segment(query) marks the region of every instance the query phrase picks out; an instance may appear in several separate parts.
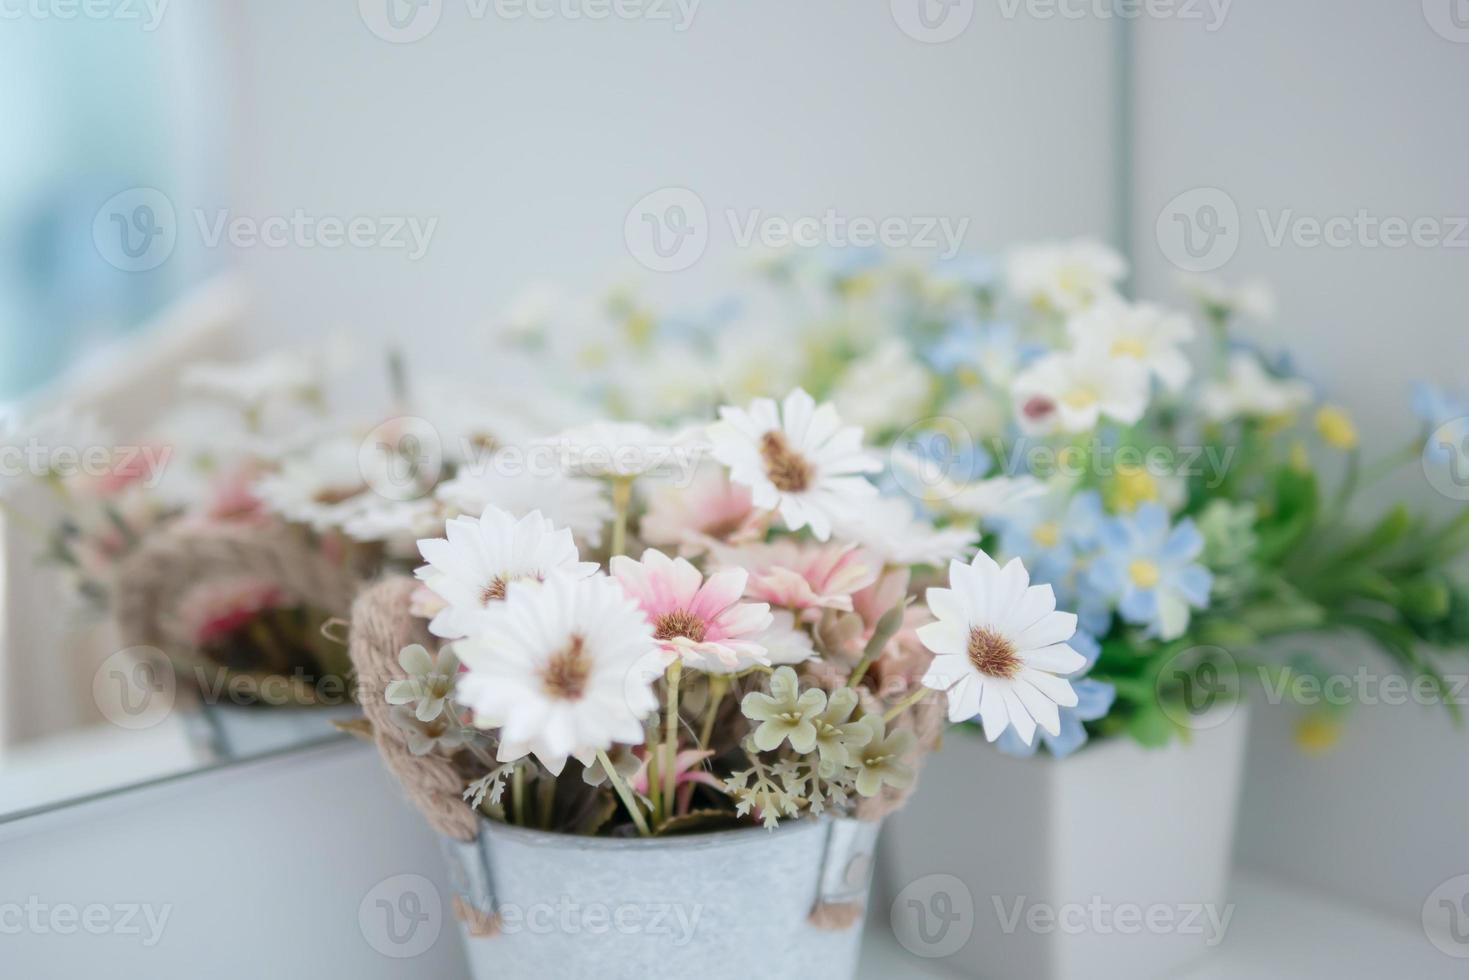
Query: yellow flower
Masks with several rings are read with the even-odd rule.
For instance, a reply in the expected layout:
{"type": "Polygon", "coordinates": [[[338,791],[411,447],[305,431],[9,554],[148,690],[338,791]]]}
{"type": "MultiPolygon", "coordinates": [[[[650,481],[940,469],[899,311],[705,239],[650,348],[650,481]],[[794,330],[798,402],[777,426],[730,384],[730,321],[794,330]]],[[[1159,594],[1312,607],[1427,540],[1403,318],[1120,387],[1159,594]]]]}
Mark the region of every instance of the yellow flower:
{"type": "Polygon", "coordinates": [[[1320,713],[1311,713],[1300,718],[1295,727],[1295,739],[1299,748],[1308,755],[1321,755],[1333,749],[1339,740],[1342,726],[1334,719],[1320,713]]]}
{"type": "Polygon", "coordinates": [[[1310,459],[1306,445],[1298,439],[1292,446],[1290,452],[1290,465],[1296,471],[1302,473],[1308,472],[1311,467],[1310,459]]]}
{"type": "Polygon", "coordinates": [[[1119,512],[1132,512],[1143,502],[1156,502],[1159,498],[1159,487],[1156,478],[1143,466],[1119,466],[1108,494],[1109,502],[1113,510],[1119,512]]]}
{"type": "Polygon", "coordinates": [[[1343,451],[1355,449],[1358,444],[1358,434],[1355,426],[1349,415],[1341,407],[1326,405],[1318,410],[1315,421],[1318,432],[1328,445],[1343,451]]]}

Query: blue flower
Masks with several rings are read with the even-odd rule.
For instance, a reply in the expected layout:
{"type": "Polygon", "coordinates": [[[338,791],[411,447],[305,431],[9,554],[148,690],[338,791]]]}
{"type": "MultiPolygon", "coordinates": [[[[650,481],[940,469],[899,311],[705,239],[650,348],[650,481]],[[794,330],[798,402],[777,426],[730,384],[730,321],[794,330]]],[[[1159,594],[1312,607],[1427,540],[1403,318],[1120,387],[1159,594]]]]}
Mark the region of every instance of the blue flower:
{"type": "Polygon", "coordinates": [[[1469,403],[1437,386],[1424,382],[1419,382],[1414,385],[1412,400],[1412,411],[1430,429],[1436,429],[1450,421],[1469,415],[1469,403]]]}
{"type": "Polygon", "coordinates": [[[1059,708],[1060,728],[1058,735],[1053,735],[1041,728],[1037,729],[1037,738],[1027,746],[1012,728],[1004,732],[996,742],[997,748],[1006,754],[1017,757],[1031,757],[1043,742],[1053,757],[1064,758],[1081,748],[1089,739],[1083,722],[1096,721],[1106,716],[1115,701],[1115,688],[1112,684],[1084,677],[1095,663],[1100,653],[1100,643],[1090,635],[1079,630],[1068,643],[1073,649],[1087,658],[1086,666],[1069,678],[1078,699],[1077,706],[1059,708]]]}
{"type": "Polygon", "coordinates": [[[1171,527],[1167,510],[1157,503],[1144,503],[1131,515],[1110,518],[1103,522],[1100,535],[1101,549],[1086,573],[1088,585],[1097,594],[1108,597],[1126,622],[1147,627],[1149,633],[1166,641],[1178,638],[1187,630],[1192,608],[1207,609],[1213,575],[1197,561],[1204,547],[1203,536],[1188,518],[1171,527]]]}
{"type": "Polygon", "coordinates": [[[1078,555],[1095,547],[1104,515],[1100,496],[1094,491],[1084,491],[1074,495],[1058,492],[1051,492],[1027,501],[993,523],[998,533],[998,548],[1008,558],[1019,557],[1031,573],[1033,581],[1050,584],[1058,589],[1064,586],[1076,567],[1078,555]]]}
{"type": "Polygon", "coordinates": [[[930,271],[931,278],[937,282],[955,285],[977,291],[991,288],[997,283],[999,271],[995,261],[988,256],[972,253],[965,254],[961,253],[941,260],[933,264],[930,271]]]}

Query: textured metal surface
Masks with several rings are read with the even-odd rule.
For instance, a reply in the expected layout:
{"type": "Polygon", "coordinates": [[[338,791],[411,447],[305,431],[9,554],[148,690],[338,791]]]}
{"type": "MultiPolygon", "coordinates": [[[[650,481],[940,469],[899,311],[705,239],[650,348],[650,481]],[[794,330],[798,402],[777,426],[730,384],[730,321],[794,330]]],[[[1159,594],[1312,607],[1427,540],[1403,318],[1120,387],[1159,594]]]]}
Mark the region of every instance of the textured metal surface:
{"type": "MultiPolygon", "coordinates": [[[[456,869],[451,877],[489,892],[503,921],[502,933],[492,938],[464,937],[475,980],[595,976],[614,980],[682,975],[703,980],[748,980],[752,977],[800,977],[804,980],[849,980],[856,974],[861,923],[837,932],[813,927],[807,918],[818,899],[866,902],[877,825],[847,820],[810,820],[790,823],[773,832],[751,829],[658,840],[588,838],[543,833],[485,821],[480,838],[483,869],[456,869]]],[[[451,862],[473,860],[476,848],[469,846],[447,852],[451,862]]]]}

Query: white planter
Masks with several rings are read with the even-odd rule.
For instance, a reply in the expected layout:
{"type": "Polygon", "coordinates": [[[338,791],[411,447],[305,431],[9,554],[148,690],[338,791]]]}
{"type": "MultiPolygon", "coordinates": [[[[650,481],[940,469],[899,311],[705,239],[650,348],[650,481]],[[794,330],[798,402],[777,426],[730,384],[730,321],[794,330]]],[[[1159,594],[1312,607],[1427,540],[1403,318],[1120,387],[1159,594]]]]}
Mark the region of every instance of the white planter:
{"type": "Polygon", "coordinates": [[[965,975],[993,980],[1105,980],[1167,978],[1223,940],[1232,910],[1227,904],[1228,873],[1245,750],[1248,711],[1231,705],[1199,717],[1191,742],[1151,752],[1123,738],[1094,744],[1071,757],[1018,759],[1001,754],[970,729],[950,730],[941,749],[925,766],[922,791],[889,820],[882,862],[895,932],[905,947],[965,975]]]}
{"type": "Polygon", "coordinates": [[[685,976],[697,980],[749,980],[753,977],[799,977],[803,980],[850,980],[856,973],[861,933],[860,913],[845,928],[820,928],[809,920],[816,902],[867,904],[878,824],[839,819],[794,821],[772,832],[757,828],[652,840],[596,838],[546,833],[483,820],[477,842],[444,845],[460,900],[500,916],[500,933],[485,937],[465,936],[467,954],[475,980],[541,980],[551,977],[596,977],[611,980],[685,976]]]}

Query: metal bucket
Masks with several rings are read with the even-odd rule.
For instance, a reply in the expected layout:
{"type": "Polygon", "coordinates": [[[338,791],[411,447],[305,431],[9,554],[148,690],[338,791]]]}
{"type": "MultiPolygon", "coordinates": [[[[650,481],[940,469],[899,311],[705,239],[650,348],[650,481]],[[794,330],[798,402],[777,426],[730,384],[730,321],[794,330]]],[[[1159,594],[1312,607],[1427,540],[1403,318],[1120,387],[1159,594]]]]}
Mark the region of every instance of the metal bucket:
{"type": "Polygon", "coordinates": [[[772,832],[757,828],[657,839],[594,838],[541,832],[484,820],[476,842],[444,841],[453,884],[463,902],[480,911],[499,915],[500,933],[486,937],[465,936],[467,955],[475,980],[541,980],[548,977],[648,978],[684,975],[702,980],[747,980],[754,976],[798,976],[806,980],[849,980],[856,974],[861,934],[861,914],[839,930],[812,924],[811,914],[817,905],[866,908],[879,823],[843,819],[793,821],[772,832]]]}

